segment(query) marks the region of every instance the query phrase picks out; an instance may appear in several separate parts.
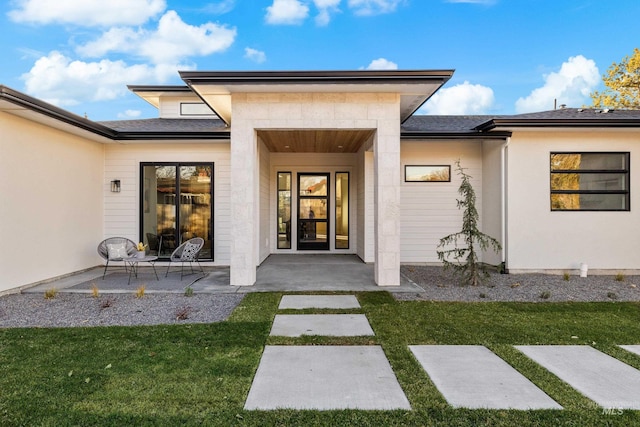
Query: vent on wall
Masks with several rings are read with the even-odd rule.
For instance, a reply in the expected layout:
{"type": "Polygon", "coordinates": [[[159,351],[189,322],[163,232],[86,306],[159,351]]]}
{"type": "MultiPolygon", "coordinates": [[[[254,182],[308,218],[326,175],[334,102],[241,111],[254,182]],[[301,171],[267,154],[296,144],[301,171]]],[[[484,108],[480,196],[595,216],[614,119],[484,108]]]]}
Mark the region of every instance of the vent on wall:
{"type": "Polygon", "coordinates": [[[211,117],[215,117],[214,112],[204,103],[184,102],[180,102],[180,116],[190,116],[211,117]]]}

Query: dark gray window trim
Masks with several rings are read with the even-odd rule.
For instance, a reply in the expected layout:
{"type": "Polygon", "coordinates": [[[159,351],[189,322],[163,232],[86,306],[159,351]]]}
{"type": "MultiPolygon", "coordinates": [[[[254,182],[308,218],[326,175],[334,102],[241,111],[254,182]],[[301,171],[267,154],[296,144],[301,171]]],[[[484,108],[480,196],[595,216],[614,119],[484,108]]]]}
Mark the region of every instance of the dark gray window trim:
{"type": "Polygon", "coordinates": [[[630,152],[622,151],[552,151],[549,157],[549,165],[550,171],[549,175],[550,197],[549,199],[551,212],[628,212],[631,210],[630,205],[630,152]],[[564,173],[569,174],[594,174],[598,173],[603,174],[609,173],[614,174],[626,174],[625,190],[553,190],[551,187],[551,176],[554,174],[560,174],[564,173]],[[604,170],[551,170],[551,157],[556,154],[621,154],[626,156],[627,169],[612,170],[608,169],[604,170]],[[625,194],[625,209],[554,209],[552,205],[551,198],[552,194],[625,194]]]}

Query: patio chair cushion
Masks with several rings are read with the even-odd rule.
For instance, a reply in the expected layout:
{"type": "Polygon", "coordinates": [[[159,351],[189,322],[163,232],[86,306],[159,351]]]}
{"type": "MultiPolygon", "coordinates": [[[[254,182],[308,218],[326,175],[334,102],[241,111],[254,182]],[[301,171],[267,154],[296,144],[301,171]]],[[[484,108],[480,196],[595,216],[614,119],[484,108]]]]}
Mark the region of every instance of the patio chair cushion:
{"type": "Polygon", "coordinates": [[[198,253],[201,247],[201,245],[195,244],[190,242],[186,242],[185,246],[181,255],[181,260],[186,261],[195,260],[198,253]]]}
{"type": "Polygon", "coordinates": [[[111,260],[127,258],[129,257],[125,243],[119,244],[107,244],[108,258],[111,260]]]}

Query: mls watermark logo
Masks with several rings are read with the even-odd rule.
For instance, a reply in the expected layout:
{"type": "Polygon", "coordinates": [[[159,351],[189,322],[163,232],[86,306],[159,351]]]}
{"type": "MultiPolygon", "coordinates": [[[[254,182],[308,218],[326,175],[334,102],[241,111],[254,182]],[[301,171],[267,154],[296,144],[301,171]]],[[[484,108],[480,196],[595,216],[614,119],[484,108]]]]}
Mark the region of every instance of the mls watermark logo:
{"type": "Polygon", "coordinates": [[[602,408],[602,414],[605,415],[614,416],[618,416],[623,414],[623,408],[612,407],[602,408]]]}

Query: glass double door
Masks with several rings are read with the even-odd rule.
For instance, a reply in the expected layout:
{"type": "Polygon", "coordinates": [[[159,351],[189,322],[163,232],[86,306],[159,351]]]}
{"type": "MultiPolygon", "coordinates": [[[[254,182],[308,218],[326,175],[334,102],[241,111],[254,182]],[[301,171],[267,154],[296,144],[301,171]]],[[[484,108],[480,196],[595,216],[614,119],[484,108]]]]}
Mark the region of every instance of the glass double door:
{"type": "Polygon", "coordinates": [[[329,218],[330,174],[326,173],[298,173],[298,210],[297,250],[329,250],[329,218]]]}

